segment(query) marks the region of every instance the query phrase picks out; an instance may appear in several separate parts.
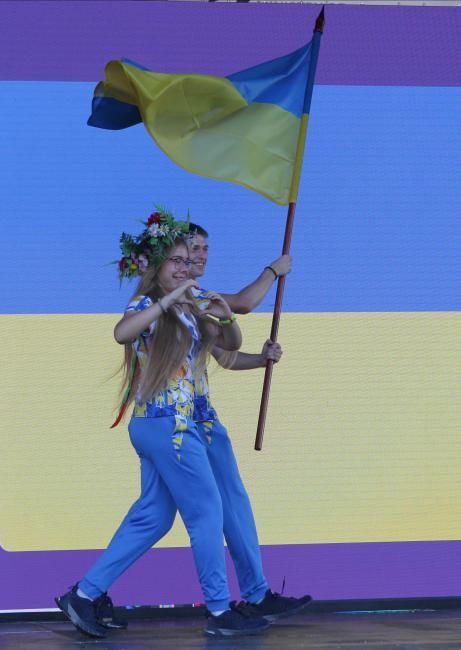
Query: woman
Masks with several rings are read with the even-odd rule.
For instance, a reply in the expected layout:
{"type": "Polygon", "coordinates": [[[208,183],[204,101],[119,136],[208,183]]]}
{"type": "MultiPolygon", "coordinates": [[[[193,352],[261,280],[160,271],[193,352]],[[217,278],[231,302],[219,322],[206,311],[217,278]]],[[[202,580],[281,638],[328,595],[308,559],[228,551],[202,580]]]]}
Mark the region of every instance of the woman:
{"type": "MultiPolygon", "coordinates": [[[[230,606],[224,555],[222,504],[217,484],[207,456],[206,442],[193,420],[195,378],[203,374],[207,353],[214,345],[229,351],[237,350],[242,342],[240,330],[227,303],[216,293],[208,292],[209,306],[200,312],[194,303],[190,290],[198,285],[188,277],[190,263],[187,247],[181,236],[181,227],[168,215],[161,214],[156,224],[147,222],[150,234],[131,241],[129,247],[148,241],[148,267],[143,274],[135,295],[114,331],[115,340],[125,346],[125,381],[128,385],[124,407],[134,400],[134,410],[129,426],[130,439],[141,460],[141,496],[133,505],[106,550],[80,582],[55,602],[80,631],[95,637],[105,636],[98,607],[113,581],[170,529],[178,509],[188,532],[200,583],[209,614],[206,632],[213,635],[228,635],[260,632],[268,626],[267,621],[230,606]],[[130,374],[135,379],[130,387],[130,374]]],[[[139,250],[129,257],[136,264],[140,264],[139,250]]],[[[122,251],[129,252],[122,236],[122,251]]],[[[120,265],[122,275],[127,267],[120,265]]]]}

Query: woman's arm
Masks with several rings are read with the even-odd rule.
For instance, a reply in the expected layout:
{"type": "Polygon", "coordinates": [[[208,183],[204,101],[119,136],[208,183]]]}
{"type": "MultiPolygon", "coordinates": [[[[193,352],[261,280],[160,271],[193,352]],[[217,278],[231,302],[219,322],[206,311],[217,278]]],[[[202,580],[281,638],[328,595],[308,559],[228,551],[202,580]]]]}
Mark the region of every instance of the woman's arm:
{"type": "Polygon", "coordinates": [[[170,293],[164,296],[157,302],[144,310],[137,312],[126,312],[122,318],[117,324],[114,329],[114,337],[117,342],[121,344],[131,343],[154,322],[165,312],[182,297],[187,290],[193,286],[197,287],[197,283],[190,279],[170,293]]]}
{"type": "Polygon", "coordinates": [[[240,348],[242,341],[242,337],[240,329],[237,323],[235,314],[233,314],[229,306],[219,293],[213,292],[207,292],[206,296],[209,301],[208,306],[201,310],[201,316],[212,316],[219,319],[218,322],[208,323],[207,326],[213,328],[213,334],[215,338],[216,345],[225,350],[230,351],[235,351],[240,348]]]}
{"type": "Polygon", "coordinates": [[[220,330],[216,339],[216,344],[225,350],[230,351],[237,351],[240,347],[242,343],[242,337],[240,328],[236,321],[233,321],[232,323],[220,326],[220,330]]]}

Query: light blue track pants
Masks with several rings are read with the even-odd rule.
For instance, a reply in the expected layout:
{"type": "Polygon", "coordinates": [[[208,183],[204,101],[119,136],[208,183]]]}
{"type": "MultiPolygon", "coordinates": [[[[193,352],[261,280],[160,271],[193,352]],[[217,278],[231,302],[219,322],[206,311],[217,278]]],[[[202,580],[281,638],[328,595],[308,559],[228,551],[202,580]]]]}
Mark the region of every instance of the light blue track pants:
{"type": "Polygon", "coordinates": [[[129,427],[131,441],[140,458],[141,466],[141,495],[131,508],[105,551],[87,573],[78,586],[91,598],[95,598],[107,590],[120,575],[170,530],[178,509],[189,534],[195,562],[206,605],[212,612],[228,608],[229,599],[223,541],[223,530],[234,562],[243,598],[255,602],[263,597],[268,587],[263,574],[258,540],[250,503],[240,477],[230,441],[225,428],[217,421],[210,423],[196,423],[188,419],[186,426],[178,427],[176,417],[132,418],[129,427]]]}

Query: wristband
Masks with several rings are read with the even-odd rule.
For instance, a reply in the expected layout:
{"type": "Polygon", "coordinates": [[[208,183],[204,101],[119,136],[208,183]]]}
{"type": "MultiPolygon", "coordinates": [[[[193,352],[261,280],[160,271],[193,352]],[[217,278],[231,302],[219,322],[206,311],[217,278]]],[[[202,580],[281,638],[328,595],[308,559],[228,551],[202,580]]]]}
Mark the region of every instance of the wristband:
{"type": "Polygon", "coordinates": [[[237,318],[236,314],[232,312],[230,317],[229,319],[225,319],[223,320],[219,319],[219,325],[224,326],[230,325],[236,321],[238,319],[237,318]]]}
{"type": "Polygon", "coordinates": [[[279,277],[277,273],[272,266],[269,265],[264,267],[265,271],[267,269],[271,271],[274,275],[276,280],[279,277]]]}

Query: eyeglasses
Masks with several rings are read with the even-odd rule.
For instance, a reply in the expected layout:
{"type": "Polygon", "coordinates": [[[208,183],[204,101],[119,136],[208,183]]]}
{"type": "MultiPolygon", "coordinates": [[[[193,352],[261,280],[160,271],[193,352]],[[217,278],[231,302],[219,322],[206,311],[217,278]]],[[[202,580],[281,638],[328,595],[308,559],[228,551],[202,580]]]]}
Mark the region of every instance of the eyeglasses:
{"type": "Polygon", "coordinates": [[[170,257],[165,260],[171,262],[175,265],[175,266],[178,270],[182,265],[187,269],[189,269],[193,263],[191,259],[188,259],[177,256],[173,256],[175,257],[170,257]]]}

